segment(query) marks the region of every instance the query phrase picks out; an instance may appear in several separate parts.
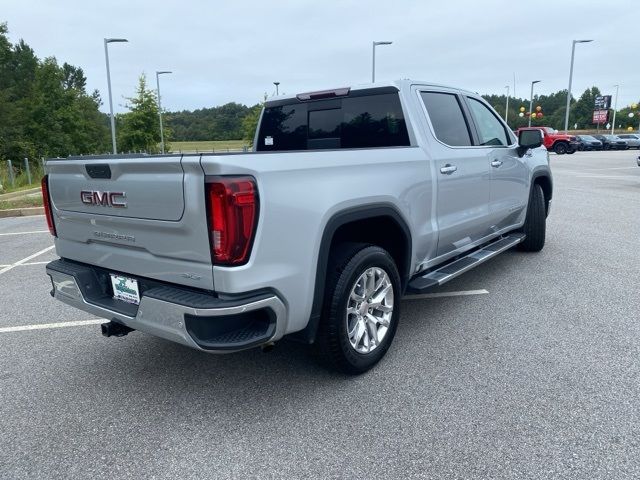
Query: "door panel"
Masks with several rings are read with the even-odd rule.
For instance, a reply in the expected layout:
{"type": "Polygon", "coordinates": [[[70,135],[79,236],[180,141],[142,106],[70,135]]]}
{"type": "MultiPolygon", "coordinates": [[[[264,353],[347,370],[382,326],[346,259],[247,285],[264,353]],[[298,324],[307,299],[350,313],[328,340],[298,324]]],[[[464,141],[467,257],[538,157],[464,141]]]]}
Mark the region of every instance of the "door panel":
{"type": "Polygon", "coordinates": [[[496,231],[516,223],[522,212],[526,207],[528,195],[527,169],[521,158],[517,156],[515,141],[508,131],[507,127],[493,110],[483,102],[473,97],[465,97],[478,138],[479,145],[485,148],[491,168],[490,209],[492,230],[496,231]]]}
{"type": "Polygon", "coordinates": [[[489,205],[490,199],[491,173],[485,150],[474,148],[466,148],[449,152],[438,159],[436,165],[438,180],[437,213],[439,232],[437,256],[444,255],[482,238],[491,233],[490,226],[491,222],[489,205]],[[439,170],[448,165],[456,166],[458,170],[449,174],[443,174],[439,170]]]}
{"type": "Polygon", "coordinates": [[[492,220],[497,230],[515,224],[522,213],[527,207],[529,189],[527,168],[521,158],[519,158],[514,147],[505,149],[494,149],[491,156],[493,165],[500,165],[492,168],[491,195],[490,205],[492,220]]]}
{"type": "Polygon", "coordinates": [[[426,117],[429,123],[429,148],[434,164],[434,170],[437,180],[436,216],[438,224],[439,239],[436,253],[437,257],[449,254],[474,242],[490,233],[491,222],[489,205],[490,199],[491,171],[486,149],[473,146],[474,140],[466,110],[459,95],[445,90],[420,91],[426,117]]]}

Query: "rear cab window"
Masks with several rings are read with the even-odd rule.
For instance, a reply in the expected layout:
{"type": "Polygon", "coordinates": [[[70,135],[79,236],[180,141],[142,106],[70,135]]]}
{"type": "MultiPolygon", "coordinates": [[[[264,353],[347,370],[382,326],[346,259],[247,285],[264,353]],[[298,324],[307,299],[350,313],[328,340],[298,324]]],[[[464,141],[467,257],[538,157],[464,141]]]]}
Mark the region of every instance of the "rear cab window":
{"type": "Polygon", "coordinates": [[[302,101],[298,99],[267,102],[262,117],[256,147],[256,151],[276,151],[394,147],[411,146],[406,123],[399,96],[398,90],[394,87],[382,87],[372,89],[356,90],[344,96],[323,99],[302,101]]]}

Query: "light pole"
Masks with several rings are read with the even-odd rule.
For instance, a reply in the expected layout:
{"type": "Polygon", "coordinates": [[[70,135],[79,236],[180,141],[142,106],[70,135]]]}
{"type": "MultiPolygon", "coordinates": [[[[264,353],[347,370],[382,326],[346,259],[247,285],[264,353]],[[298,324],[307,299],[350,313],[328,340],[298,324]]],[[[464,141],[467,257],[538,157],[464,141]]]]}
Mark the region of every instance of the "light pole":
{"type": "Polygon", "coordinates": [[[160,125],[161,147],[161,153],[164,154],[165,152],[165,148],[163,132],[162,114],[161,97],[160,91],[159,76],[163,74],[171,74],[171,71],[156,71],[157,91],[158,103],[159,121],[160,125]]]}
{"type": "Polygon", "coordinates": [[[614,103],[614,109],[612,127],[611,132],[612,136],[614,133],[616,117],[617,102],[619,90],[619,85],[614,85],[616,88],[616,93],[614,103]]]}
{"type": "Polygon", "coordinates": [[[576,43],[588,43],[594,40],[573,40],[572,45],[572,49],[570,67],[569,83],[568,87],[566,107],[565,118],[565,134],[568,134],[568,127],[570,107],[570,103],[572,83],[573,68],[574,64],[575,48],[576,43]]]}
{"type": "Polygon", "coordinates": [[[280,82],[273,82],[273,83],[276,87],[276,96],[280,95],[279,94],[279,86],[280,82]]]}
{"type": "Polygon", "coordinates": [[[541,80],[531,81],[530,105],[529,110],[529,116],[528,125],[530,128],[531,124],[532,113],[533,95],[533,90],[534,84],[542,82],[540,81],[541,80]]]}
{"type": "Polygon", "coordinates": [[[505,118],[505,123],[507,123],[508,115],[509,96],[509,88],[511,88],[507,85],[505,87],[507,91],[506,99],[505,118]]]}
{"type": "Polygon", "coordinates": [[[393,43],[390,41],[377,41],[379,42],[374,41],[373,43],[372,41],[372,83],[375,83],[375,60],[376,46],[383,45],[390,45],[393,43]]]}
{"type": "Polygon", "coordinates": [[[109,60],[108,51],[108,44],[111,43],[128,42],[128,39],[118,38],[104,38],[104,43],[106,66],[108,86],[108,90],[110,111],[110,120],[111,128],[112,144],[113,154],[117,154],[116,138],[115,127],[115,123],[113,109],[112,94],[110,74],[109,60]]]}

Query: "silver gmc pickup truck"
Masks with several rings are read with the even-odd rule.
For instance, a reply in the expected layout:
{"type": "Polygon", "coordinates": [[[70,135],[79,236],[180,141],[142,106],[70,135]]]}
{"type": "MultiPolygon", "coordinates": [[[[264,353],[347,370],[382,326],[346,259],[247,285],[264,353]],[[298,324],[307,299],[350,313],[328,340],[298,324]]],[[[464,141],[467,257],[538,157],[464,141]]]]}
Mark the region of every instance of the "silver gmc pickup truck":
{"type": "Polygon", "coordinates": [[[538,131],[523,131],[518,139],[488,103],[475,93],[429,83],[407,80],[276,97],[266,102],[255,137],[253,152],[224,154],[116,155],[48,159],[43,187],[47,220],[60,258],[47,265],[54,298],[110,321],[101,325],[104,336],[122,336],[136,329],[207,352],[230,352],[257,346],[269,347],[285,336],[313,345],[328,365],[354,375],[370,369],[388,350],[400,321],[400,301],[404,294],[429,291],[513,246],[525,251],[540,251],[545,242],[545,224],[552,198],[552,181],[548,155],[538,131]]]}

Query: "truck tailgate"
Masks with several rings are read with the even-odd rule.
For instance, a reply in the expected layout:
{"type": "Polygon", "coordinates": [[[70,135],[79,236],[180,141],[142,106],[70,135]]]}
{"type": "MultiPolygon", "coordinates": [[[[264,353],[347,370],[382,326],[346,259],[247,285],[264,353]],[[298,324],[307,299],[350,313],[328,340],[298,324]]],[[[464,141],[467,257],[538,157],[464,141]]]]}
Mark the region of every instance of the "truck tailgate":
{"type": "Polygon", "coordinates": [[[56,251],[61,257],[98,266],[115,271],[210,290],[214,289],[204,190],[204,175],[200,165],[200,156],[145,156],[125,158],[69,159],[48,161],[49,189],[57,232],[56,251]]]}

